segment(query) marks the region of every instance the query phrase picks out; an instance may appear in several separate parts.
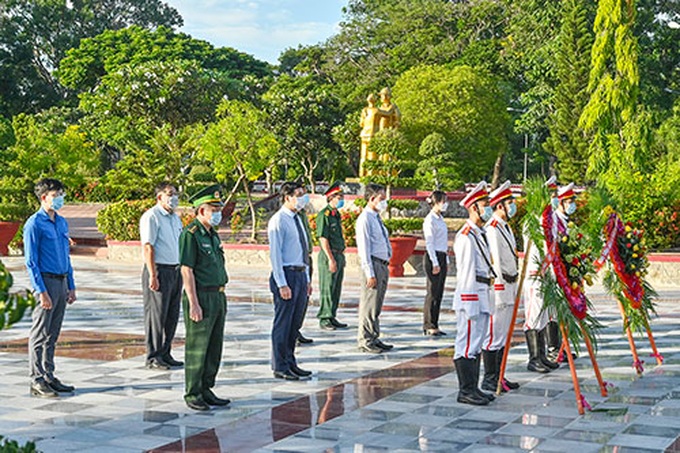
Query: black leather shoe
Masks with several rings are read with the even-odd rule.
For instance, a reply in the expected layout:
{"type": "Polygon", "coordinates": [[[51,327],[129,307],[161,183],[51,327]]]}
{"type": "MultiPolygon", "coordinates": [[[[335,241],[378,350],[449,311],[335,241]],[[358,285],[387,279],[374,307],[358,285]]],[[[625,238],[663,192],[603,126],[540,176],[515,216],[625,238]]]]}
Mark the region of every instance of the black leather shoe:
{"type": "Polygon", "coordinates": [[[375,343],[376,346],[386,351],[392,350],[394,347],[393,345],[384,343],[380,340],[376,340],[375,343]]]}
{"type": "Polygon", "coordinates": [[[300,368],[296,365],[293,366],[292,365],[290,371],[294,374],[300,377],[307,377],[312,375],[312,372],[300,368]]]}
{"type": "Polygon", "coordinates": [[[147,362],[146,366],[148,369],[157,370],[170,370],[170,365],[159,359],[156,359],[149,362],[147,362]]]}
{"type": "Polygon", "coordinates": [[[331,318],[331,320],[330,321],[333,326],[339,329],[341,329],[348,328],[348,324],[340,322],[335,318],[331,318]]]}
{"type": "Polygon", "coordinates": [[[38,381],[34,382],[30,385],[30,395],[45,398],[51,398],[58,397],[58,393],[54,390],[43,380],[38,381]]]}
{"type": "Polygon", "coordinates": [[[162,362],[172,367],[182,367],[184,364],[184,362],[176,360],[170,355],[168,355],[163,357],[162,362]]]}
{"type": "Polygon", "coordinates": [[[74,392],[75,388],[74,386],[66,385],[62,383],[59,379],[55,377],[51,380],[47,382],[50,388],[52,388],[55,392],[62,393],[70,393],[74,392]]]}
{"type": "Polygon", "coordinates": [[[191,401],[186,401],[186,405],[191,409],[198,411],[208,411],[210,408],[208,404],[205,401],[201,400],[189,400],[191,401]]]}
{"type": "Polygon", "coordinates": [[[297,339],[297,343],[300,344],[309,344],[313,343],[313,339],[307,338],[305,337],[301,334],[299,334],[297,339]]]}
{"type": "Polygon", "coordinates": [[[295,374],[291,371],[274,371],[274,374],[273,372],[275,378],[280,379],[291,381],[297,381],[301,378],[299,376],[295,374]]]}
{"type": "Polygon", "coordinates": [[[376,345],[361,345],[363,346],[359,346],[359,350],[363,352],[372,353],[376,354],[383,353],[385,350],[381,348],[376,345]]]}
{"type": "Polygon", "coordinates": [[[207,390],[203,395],[203,399],[206,404],[213,406],[225,406],[231,403],[230,399],[225,399],[217,397],[211,390],[207,390]]]}
{"type": "Polygon", "coordinates": [[[325,320],[320,322],[320,328],[323,330],[332,331],[336,330],[336,326],[332,324],[332,322],[328,320],[325,320]]]}

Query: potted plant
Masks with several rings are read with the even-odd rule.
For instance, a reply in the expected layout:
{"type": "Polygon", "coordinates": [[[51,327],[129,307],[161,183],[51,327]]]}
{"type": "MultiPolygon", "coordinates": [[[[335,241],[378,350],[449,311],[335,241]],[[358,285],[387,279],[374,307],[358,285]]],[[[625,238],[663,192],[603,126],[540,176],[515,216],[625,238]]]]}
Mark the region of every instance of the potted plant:
{"type": "Polygon", "coordinates": [[[7,201],[15,197],[4,197],[5,190],[0,190],[0,194],[2,194],[2,202],[0,202],[0,256],[6,256],[9,252],[8,246],[12,241],[23,222],[30,216],[35,208],[27,202],[22,204],[17,202],[7,201]]]}
{"type": "Polygon", "coordinates": [[[404,274],[404,265],[415,249],[419,237],[413,233],[421,231],[424,219],[420,218],[393,218],[385,220],[385,225],[390,233],[389,239],[392,249],[392,256],[388,265],[390,277],[402,277],[404,274]]]}

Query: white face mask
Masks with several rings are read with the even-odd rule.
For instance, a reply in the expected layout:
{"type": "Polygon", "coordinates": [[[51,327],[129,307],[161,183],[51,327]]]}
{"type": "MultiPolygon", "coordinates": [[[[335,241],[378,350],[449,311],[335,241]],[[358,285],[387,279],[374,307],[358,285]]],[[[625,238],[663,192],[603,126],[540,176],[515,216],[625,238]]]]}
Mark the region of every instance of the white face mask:
{"type": "Polygon", "coordinates": [[[175,210],[179,205],[179,199],[177,195],[173,195],[168,198],[168,206],[173,210],[175,210]]]}
{"type": "Polygon", "coordinates": [[[449,206],[448,202],[446,202],[441,205],[441,212],[446,212],[448,210],[448,206],[449,206]]]}
{"type": "Polygon", "coordinates": [[[379,212],[383,212],[387,209],[388,205],[387,200],[381,200],[376,206],[379,212]]]}

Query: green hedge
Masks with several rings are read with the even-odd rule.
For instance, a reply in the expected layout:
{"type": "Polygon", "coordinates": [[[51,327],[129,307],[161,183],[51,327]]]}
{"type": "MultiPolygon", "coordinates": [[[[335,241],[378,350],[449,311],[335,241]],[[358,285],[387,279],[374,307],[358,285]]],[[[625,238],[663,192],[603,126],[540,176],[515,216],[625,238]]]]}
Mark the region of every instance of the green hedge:
{"type": "Polygon", "coordinates": [[[99,231],[105,235],[107,239],[118,241],[129,241],[140,240],[139,229],[139,223],[143,213],[155,205],[155,200],[151,199],[145,200],[123,201],[110,204],[98,212],[96,221],[99,231]]]}
{"type": "Polygon", "coordinates": [[[0,435],[0,453],[34,453],[38,451],[36,447],[35,443],[30,441],[23,445],[19,445],[17,441],[7,439],[0,435]]]}
{"type": "MultiPolygon", "coordinates": [[[[418,208],[420,204],[418,200],[408,199],[389,199],[388,202],[388,206],[390,209],[405,210],[413,210],[418,208]]],[[[361,208],[365,207],[367,201],[363,198],[358,198],[354,200],[354,205],[361,208]]]]}
{"type": "Polygon", "coordinates": [[[384,223],[391,235],[398,234],[412,233],[422,231],[423,224],[424,220],[423,218],[393,218],[389,219],[385,219],[384,223]]]}

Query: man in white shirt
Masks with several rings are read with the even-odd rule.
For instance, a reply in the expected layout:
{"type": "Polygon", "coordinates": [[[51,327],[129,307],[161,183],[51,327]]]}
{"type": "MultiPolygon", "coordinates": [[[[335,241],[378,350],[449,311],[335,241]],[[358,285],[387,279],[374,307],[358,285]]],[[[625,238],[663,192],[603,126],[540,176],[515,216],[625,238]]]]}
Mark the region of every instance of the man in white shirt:
{"type": "Polygon", "coordinates": [[[146,346],[147,350],[146,362],[147,368],[167,370],[174,366],[182,366],[183,362],[174,359],[171,355],[171,347],[179,318],[179,311],[181,299],[182,281],[179,264],[179,239],[182,229],[182,223],[175,211],[179,203],[177,191],[171,182],[162,182],[156,187],[155,192],[157,204],[142,215],[140,222],[140,233],[144,263],[142,279],[145,321],[146,346]]]}
{"type": "MultiPolygon", "coordinates": [[[[489,204],[494,211],[492,218],[488,221],[485,227],[494,270],[496,275],[493,287],[494,291],[490,302],[493,307],[488,328],[482,346],[482,356],[484,364],[484,376],[481,388],[488,391],[496,392],[504,349],[510,329],[517,291],[518,271],[518,259],[515,236],[508,222],[517,212],[517,207],[515,203],[510,181],[506,181],[490,194],[489,204]]],[[[504,379],[502,387],[503,391],[520,388],[518,384],[504,379]]]]}
{"type": "Polygon", "coordinates": [[[376,184],[368,184],[365,188],[364,197],[366,201],[366,205],[356,222],[356,242],[362,270],[361,291],[358,315],[358,346],[361,351],[371,353],[380,353],[391,350],[394,346],[383,343],[380,339],[380,332],[379,319],[389,279],[388,263],[392,255],[392,249],[388,238],[389,234],[380,217],[380,213],[387,209],[386,195],[384,186],[376,184]]]}

